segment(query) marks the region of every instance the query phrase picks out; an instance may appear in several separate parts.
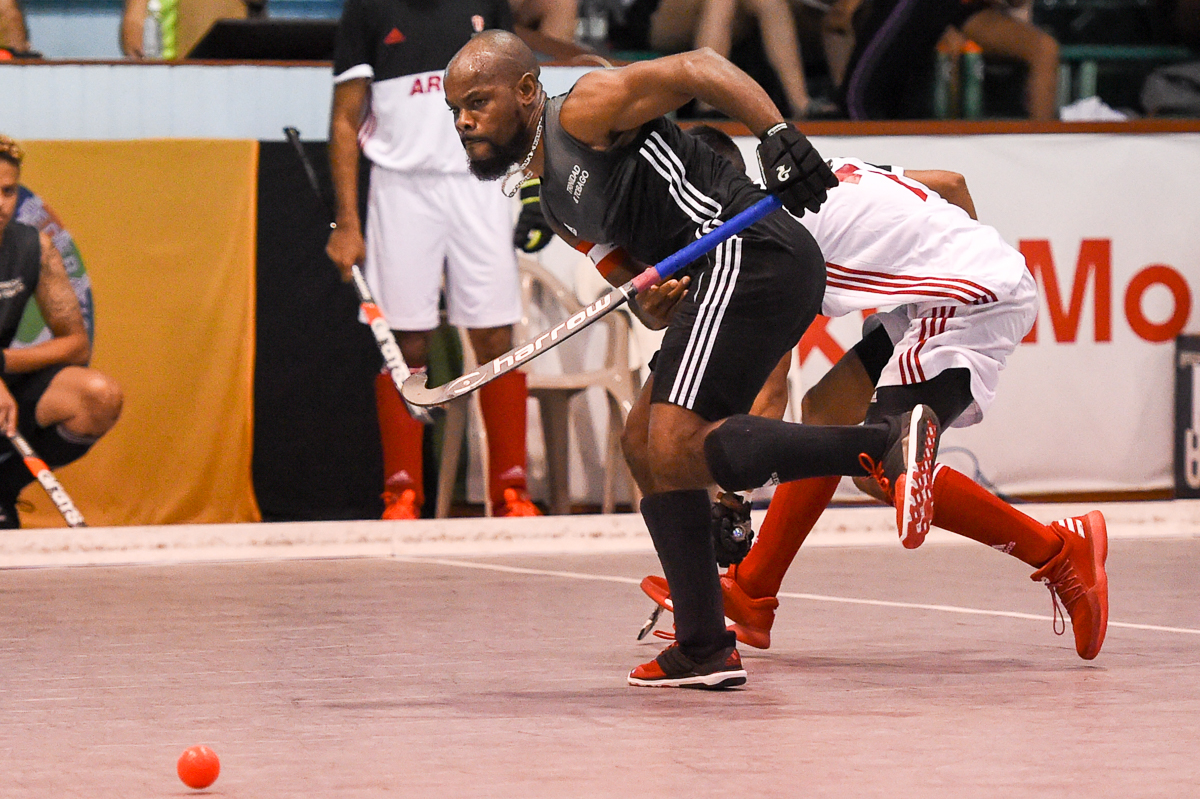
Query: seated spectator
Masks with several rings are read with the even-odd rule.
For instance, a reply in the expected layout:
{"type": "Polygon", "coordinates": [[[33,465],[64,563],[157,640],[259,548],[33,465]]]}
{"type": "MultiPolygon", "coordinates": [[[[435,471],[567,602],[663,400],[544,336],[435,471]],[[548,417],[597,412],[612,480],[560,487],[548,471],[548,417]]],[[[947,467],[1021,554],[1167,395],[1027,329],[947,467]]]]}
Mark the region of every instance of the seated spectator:
{"type": "Polygon", "coordinates": [[[987,52],[1019,58],[1029,66],[1027,93],[1031,119],[1057,119],[1057,84],[1058,46],[1054,39],[1027,21],[1009,15],[1010,8],[1026,5],[1028,0],[877,0],[864,10],[865,17],[857,27],[857,35],[842,91],[850,119],[899,119],[926,116],[930,93],[929,81],[937,43],[950,26],[958,29],[987,52]]]}
{"type": "Polygon", "coordinates": [[[651,12],[644,0],[639,0],[628,9],[628,27],[632,28],[649,11],[648,35],[645,43],[651,51],[674,53],[707,46],[727,58],[730,54],[734,43],[750,33],[749,24],[757,22],[768,61],[779,77],[791,118],[803,118],[830,110],[824,101],[814,101],[809,95],[802,64],[796,25],[788,0],[661,0],[651,12]]]}
{"type": "MultiPolygon", "coordinates": [[[[0,286],[0,401],[0,429],[7,437],[19,431],[47,464],[54,468],[77,460],[118,421],[123,399],[119,386],[110,378],[87,365],[91,351],[88,330],[63,263],[49,235],[15,220],[21,167],[24,155],[20,147],[10,138],[0,135],[0,286]],[[11,346],[28,301],[34,301],[52,334],[48,340],[19,349],[11,346]]],[[[7,440],[0,444],[0,528],[18,528],[16,501],[22,488],[33,480],[33,476],[7,440]]]]}
{"type": "Polygon", "coordinates": [[[120,36],[122,52],[132,59],[157,58],[170,59],[185,58],[195,45],[208,31],[214,22],[220,19],[259,17],[265,15],[267,0],[160,0],[158,16],[158,41],[147,41],[145,33],[150,0],[125,0],[120,36]]]}

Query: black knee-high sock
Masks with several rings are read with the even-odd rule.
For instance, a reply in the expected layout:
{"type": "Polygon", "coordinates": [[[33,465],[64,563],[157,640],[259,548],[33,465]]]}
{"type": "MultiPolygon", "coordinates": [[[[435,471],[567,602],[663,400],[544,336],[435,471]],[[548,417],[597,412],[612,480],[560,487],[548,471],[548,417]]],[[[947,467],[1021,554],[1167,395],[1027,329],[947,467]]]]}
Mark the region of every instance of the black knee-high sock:
{"type": "Polygon", "coordinates": [[[797,424],[748,415],[732,416],[707,436],[704,446],[707,464],[718,484],[727,491],[741,491],[757,488],[772,480],[786,482],[811,477],[838,475],[860,476],[867,474],[859,462],[859,455],[865,453],[877,460],[882,456],[888,441],[889,423],[848,426],[821,426],[797,424]]]}
{"type": "Polygon", "coordinates": [[[701,489],[672,491],[646,496],[641,503],[641,511],[653,541],[670,588],[674,606],[675,634],[683,654],[698,662],[706,661],[723,648],[734,645],[736,638],[725,626],[721,591],[709,525],[711,509],[707,491],[701,489]]]}

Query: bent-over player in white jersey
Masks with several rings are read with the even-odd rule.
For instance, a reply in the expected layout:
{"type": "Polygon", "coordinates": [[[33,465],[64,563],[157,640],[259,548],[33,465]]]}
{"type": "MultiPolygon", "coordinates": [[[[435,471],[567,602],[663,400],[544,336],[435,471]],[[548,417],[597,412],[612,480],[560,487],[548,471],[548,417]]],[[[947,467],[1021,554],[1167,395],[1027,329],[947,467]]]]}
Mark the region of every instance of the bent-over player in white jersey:
{"type": "MultiPolygon", "coordinates": [[[[472,178],[441,88],[444,68],[459,48],[486,27],[513,27],[507,0],[434,0],[426,4],[395,0],[346,0],[338,29],[334,66],[334,91],[330,135],[330,155],[336,199],[336,224],[326,251],[347,280],[353,264],[363,264],[366,278],[410,368],[422,368],[427,362],[431,332],[439,325],[439,295],[444,289],[450,325],[467,328],[478,361],[488,362],[512,348],[512,327],[522,312],[513,236],[511,204],[497,185],[472,178]],[[360,148],[372,164],[364,242],[358,208],[358,153],[360,148]]],[[[489,447],[489,494],[496,516],[540,515],[526,493],[526,389],[524,372],[514,370],[481,389],[480,396],[489,447]]],[[[388,373],[380,373],[375,385],[384,460],[384,519],[417,519],[423,502],[422,452],[423,426],[409,415],[388,373]]]]}
{"type": "MultiPolygon", "coordinates": [[[[867,318],[863,337],[802,400],[805,424],[854,424],[864,421],[873,392],[885,403],[923,403],[935,409],[944,427],[978,424],[994,398],[1000,369],[1034,322],[1037,306],[1036,288],[1020,253],[1004,242],[994,228],[978,223],[961,174],[933,171],[908,171],[837,157],[829,162],[840,183],[820,209],[799,219],[812,232],[828,264],[823,314],[830,317],[900,305],[867,318]],[[952,197],[958,205],[946,201],[938,191],[952,197]]],[[[1077,651],[1085,659],[1097,656],[1107,627],[1106,528],[1099,511],[1044,525],[1013,508],[962,474],[939,464],[934,475],[934,524],[1012,555],[1037,569],[1031,579],[1044,582],[1061,599],[1071,617],[1077,651]]],[[[797,551],[835,492],[839,477],[815,477],[778,486],[756,543],[721,579],[726,613],[740,642],[767,649],[781,582],[797,551]]],[[[784,410],[789,357],[784,359],[764,388],[754,412],[780,419],[784,410]]],[[[705,126],[690,132],[745,170],[735,143],[720,131],[705,126]]],[[[669,610],[669,592],[664,578],[652,576],[642,582],[646,593],[669,610]]],[[[687,282],[660,286],[661,294],[680,298],[687,282]]],[[[875,480],[857,479],[857,486],[879,497],[875,480]]],[[[630,441],[627,450],[637,465],[640,442],[630,441]]],[[[749,504],[724,501],[744,508],[747,525],[749,504]]],[[[659,313],[668,310],[669,300],[657,306],[659,313]]]]}

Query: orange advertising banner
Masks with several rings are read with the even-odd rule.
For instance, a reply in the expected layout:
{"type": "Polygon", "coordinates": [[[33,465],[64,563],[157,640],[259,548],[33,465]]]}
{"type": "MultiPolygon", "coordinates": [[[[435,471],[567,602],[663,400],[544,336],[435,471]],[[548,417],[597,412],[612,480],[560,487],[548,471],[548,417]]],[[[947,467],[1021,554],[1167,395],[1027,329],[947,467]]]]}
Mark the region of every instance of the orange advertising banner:
{"type": "MultiPolygon", "coordinates": [[[[83,459],[56,472],[90,526],[246,522],[260,519],[251,481],[255,315],[255,271],[257,142],[224,140],[145,140],[112,142],[28,141],[21,181],[55,208],[86,258],[96,306],[96,332],[92,366],[119,381],[126,399],[121,420],[83,459]]],[[[21,495],[36,508],[21,515],[23,527],[60,526],[64,523],[36,482],[21,495]]]]}

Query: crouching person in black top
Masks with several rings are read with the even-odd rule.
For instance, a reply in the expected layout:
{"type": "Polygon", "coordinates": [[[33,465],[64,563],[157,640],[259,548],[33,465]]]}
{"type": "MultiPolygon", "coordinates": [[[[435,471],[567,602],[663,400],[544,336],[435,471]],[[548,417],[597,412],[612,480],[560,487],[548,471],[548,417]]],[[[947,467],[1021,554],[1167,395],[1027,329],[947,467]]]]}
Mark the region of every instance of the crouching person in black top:
{"type": "MultiPolygon", "coordinates": [[[[92,350],[81,310],[61,258],[48,235],[14,220],[23,152],[13,139],[0,135],[0,379],[0,432],[10,435],[19,431],[50,467],[60,467],[81,458],[118,420],[122,404],[122,392],[114,380],[87,366],[92,350]],[[27,303],[32,297],[53,336],[48,340],[20,349],[10,348],[27,303]]],[[[15,505],[19,492],[34,479],[11,444],[5,439],[0,440],[0,528],[20,527],[15,505]]]]}

